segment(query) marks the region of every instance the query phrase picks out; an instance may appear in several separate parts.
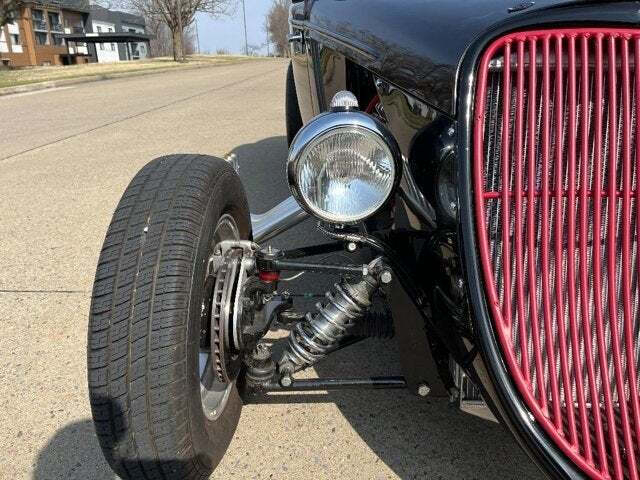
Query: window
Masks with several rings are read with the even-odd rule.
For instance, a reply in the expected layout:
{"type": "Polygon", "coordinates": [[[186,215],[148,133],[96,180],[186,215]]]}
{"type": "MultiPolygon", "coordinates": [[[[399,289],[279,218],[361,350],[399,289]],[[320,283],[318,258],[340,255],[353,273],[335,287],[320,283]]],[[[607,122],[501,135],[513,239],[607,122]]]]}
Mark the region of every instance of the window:
{"type": "Polygon", "coordinates": [[[1,26],[0,28],[0,53],[5,53],[9,51],[8,48],[5,35],[4,30],[1,26]]]}
{"type": "Polygon", "coordinates": [[[35,32],[35,36],[36,44],[39,45],[47,45],[49,44],[48,35],[47,33],[41,32],[35,32]]]}
{"type": "Polygon", "coordinates": [[[60,46],[64,45],[64,39],[58,35],[54,35],[52,34],[53,45],[60,46]]]}
{"type": "MultiPolygon", "coordinates": [[[[103,49],[104,51],[104,45],[103,43],[99,43],[98,45],[98,49],[102,51],[103,49]]],[[[96,31],[99,33],[103,32],[102,31],[102,27],[100,26],[96,26],[96,31]]]]}
{"type": "Polygon", "coordinates": [[[34,30],[47,31],[47,24],[44,17],[43,11],[34,9],[32,12],[32,21],[34,30]]]}
{"type": "Polygon", "coordinates": [[[61,31],[62,27],[60,23],[60,17],[58,13],[54,12],[49,12],[48,15],[49,25],[51,30],[54,31],[61,31]]]}
{"type": "Polygon", "coordinates": [[[20,36],[19,34],[12,34],[11,37],[11,41],[12,45],[21,45],[21,41],[20,36]]]}

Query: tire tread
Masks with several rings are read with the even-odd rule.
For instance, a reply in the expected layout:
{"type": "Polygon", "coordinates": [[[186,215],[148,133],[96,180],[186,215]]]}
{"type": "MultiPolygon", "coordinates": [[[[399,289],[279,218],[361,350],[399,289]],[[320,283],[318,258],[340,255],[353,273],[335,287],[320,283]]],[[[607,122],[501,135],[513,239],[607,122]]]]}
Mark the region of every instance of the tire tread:
{"type": "Polygon", "coordinates": [[[123,478],[148,479],[207,478],[209,471],[193,453],[190,437],[188,406],[184,398],[187,379],[187,335],[189,300],[192,284],[191,277],[206,205],[219,182],[235,172],[221,160],[213,166],[211,157],[196,155],[159,157],[143,168],[130,183],[113,215],[98,262],[90,311],[87,353],[90,401],[97,434],[104,454],[114,470],[123,478]],[[177,460],[168,462],[159,460],[168,458],[177,460]]]}

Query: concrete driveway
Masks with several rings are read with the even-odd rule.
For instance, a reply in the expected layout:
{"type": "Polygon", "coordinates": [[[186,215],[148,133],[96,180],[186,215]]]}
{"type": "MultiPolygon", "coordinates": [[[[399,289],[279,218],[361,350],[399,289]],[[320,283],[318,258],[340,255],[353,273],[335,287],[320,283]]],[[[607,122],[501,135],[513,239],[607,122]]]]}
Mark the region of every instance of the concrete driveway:
{"type": "MultiPolygon", "coordinates": [[[[114,479],[102,456],[91,423],[87,397],[85,366],[86,327],[92,281],[103,236],[119,196],[138,169],[155,156],[185,151],[219,156],[235,149],[254,212],[269,208],[287,195],[283,166],[286,147],[283,122],[285,61],[266,60],[241,64],[87,84],[58,90],[0,98],[0,118],[4,119],[0,137],[0,425],[0,479],[114,479]]],[[[278,398],[244,407],[237,433],[214,478],[404,478],[540,478],[540,474],[501,426],[464,415],[448,407],[445,400],[419,399],[402,392],[375,391],[330,393],[278,398]]],[[[316,368],[319,375],[399,374],[394,342],[369,340],[327,359],[316,368]]],[[[308,223],[276,240],[275,245],[315,242],[313,223],[308,223]]],[[[298,288],[316,287],[313,277],[298,284],[298,288]]]]}

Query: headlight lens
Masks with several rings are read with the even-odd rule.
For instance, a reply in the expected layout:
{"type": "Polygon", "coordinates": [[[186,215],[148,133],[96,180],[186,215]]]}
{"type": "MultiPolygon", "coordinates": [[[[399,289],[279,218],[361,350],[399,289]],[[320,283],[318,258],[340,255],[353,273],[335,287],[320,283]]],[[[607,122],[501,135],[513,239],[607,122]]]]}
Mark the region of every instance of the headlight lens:
{"type": "Polygon", "coordinates": [[[382,137],[368,128],[356,125],[345,125],[332,128],[315,137],[300,153],[296,161],[293,173],[299,195],[305,206],[315,215],[326,221],[336,223],[352,223],[366,218],[374,213],[386,202],[394,187],[396,173],[393,153],[382,137]]]}

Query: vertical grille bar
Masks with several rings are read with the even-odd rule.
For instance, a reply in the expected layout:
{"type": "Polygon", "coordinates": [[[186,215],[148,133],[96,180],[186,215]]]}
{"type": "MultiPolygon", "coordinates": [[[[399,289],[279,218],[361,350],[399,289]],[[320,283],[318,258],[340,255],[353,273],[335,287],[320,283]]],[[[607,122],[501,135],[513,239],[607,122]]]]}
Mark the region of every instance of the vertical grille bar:
{"type": "MultiPolygon", "coordinates": [[[[608,284],[608,305],[615,376],[621,420],[625,426],[629,424],[627,401],[625,401],[624,381],[622,370],[618,324],[616,272],[617,232],[617,156],[618,152],[617,123],[618,110],[617,105],[617,69],[610,67],[616,65],[616,37],[610,35],[609,40],[609,135],[609,162],[608,169],[609,181],[608,204],[607,270],[608,284]]],[[[635,466],[635,456],[629,428],[623,430],[623,436],[628,464],[632,479],[638,478],[635,466]]]]}
{"type": "MultiPolygon", "coordinates": [[[[581,149],[581,159],[582,163],[580,177],[580,274],[581,317],[583,330],[585,358],[587,366],[591,401],[599,398],[596,382],[596,373],[594,364],[591,338],[592,334],[589,319],[589,302],[588,245],[589,241],[588,234],[589,211],[588,196],[589,187],[587,163],[589,159],[589,144],[590,114],[588,106],[590,98],[589,89],[589,50],[587,37],[583,36],[581,41],[582,65],[581,96],[582,112],[581,149]]],[[[602,421],[600,408],[591,408],[591,413],[594,418],[595,431],[599,460],[599,465],[605,475],[608,475],[608,466],[602,421]]]]}
{"type": "MultiPolygon", "coordinates": [[[[576,48],[575,43],[576,35],[570,34],[568,38],[568,84],[568,138],[569,142],[568,157],[568,211],[567,224],[568,228],[567,237],[568,250],[567,257],[567,279],[576,279],[575,264],[575,246],[576,224],[575,214],[576,194],[576,135],[570,132],[577,132],[576,121],[577,98],[576,87],[576,48]]],[[[576,314],[576,286],[574,281],[567,281],[569,322],[571,338],[573,366],[575,374],[577,403],[579,411],[583,451],[587,461],[592,462],[592,454],[585,398],[581,360],[578,354],[580,350],[576,314]]]]}
{"type": "MultiPolygon", "coordinates": [[[[555,138],[555,183],[554,187],[555,193],[555,214],[554,219],[555,227],[554,246],[555,268],[555,305],[558,334],[559,353],[565,403],[568,417],[568,424],[571,446],[577,445],[577,433],[575,420],[574,405],[572,401],[566,401],[567,398],[572,398],[572,389],[569,377],[568,356],[565,333],[566,331],[564,313],[564,286],[560,283],[563,276],[563,231],[564,223],[561,218],[563,211],[564,169],[563,161],[564,137],[564,114],[563,89],[564,85],[563,78],[563,68],[555,68],[556,81],[555,88],[555,123],[556,127],[555,138]]],[[[555,56],[556,62],[564,57],[562,48],[563,35],[555,35],[555,56]]]]}
{"type": "MultiPolygon", "coordinates": [[[[510,289],[511,291],[510,252],[510,188],[508,175],[502,175],[502,255],[504,299],[504,316],[503,320],[507,329],[511,328],[512,317],[510,289]]],[[[510,143],[509,139],[510,121],[510,115],[503,115],[502,135],[502,172],[510,171],[510,143]]],[[[509,64],[503,71],[503,84],[505,93],[503,96],[503,112],[510,112],[511,88],[511,69],[509,64]]],[[[505,58],[511,58],[511,43],[507,42],[504,47],[504,54],[505,58]]]]}
{"type": "MultiPolygon", "coordinates": [[[[622,133],[623,175],[623,196],[622,219],[623,236],[622,245],[622,289],[624,322],[623,326],[625,342],[626,362],[629,373],[629,386],[630,392],[637,392],[636,370],[633,344],[633,321],[631,309],[631,295],[632,291],[630,259],[632,248],[630,235],[631,225],[631,198],[632,180],[630,136],[631,130],[631,114],[629,54],[629,41],[627,37],[621,37],[622,53],[622,85],[623,121],[622,133]]],[[[637,434],[640,423],[640,413],[638,395],[630,395],[630,402],[633,415],[633,422],[635,427],[636,439],[640,438],[637,434]]],[[[632,478],[637,478],[636,468],[631,468],[632,478]]],[[[635,464],[634,447],[633,443],[631,453],[635,464]]],[[[628,435],[631,441],[631,430],[628,435]]]]}
{"type": "Polygon", "coordinates": [[[524,40],[517,40],[517,85],[516,108],[516,132],[514,145],[516,169],[515,174],[515,238],[517,308],[522,369],[525,380],[530,383],[530,372],[528,350],[527,326],[525,320],[525,304],[523,258],[523,246],[522,229],[516,227],[522,224],[523,160],[524,99],[524,40]]]}
{"type": "Polygon", "coordinates": [[[474,120],[474,191],[476,232],[487,303],[506,367],[528,408],[553,441],[591,478],[639,479],[640,431],[640,198],[640,150],[636,145],[640,135],[640,28],[564,28],[511,33],[490,43],[479,65],[474,120]]]}
{"type": "MultiPolygon", "coordinates": [[[[595,157],[593,191],[594,210],[593,217],[593,269],[594,273],[593,278],[596,332],[601,380],[604,386],[610,385],[608,365],[604,354],[607,350],[605,338],[603,313],[602,309],[601,254],[601,243],[596,239],[596,235],[600,236],[602,217],[601,211],[602,199],[602,162],[603,116],[602,108],[603,102],[603,77],[604,73],[603,60],[603,42],[604,34],[597,33],[595,43],[595,101],[594,106],[596,127],[595,125],[594,146],[595,157]]],[[[609,434],[610,448],[613,456],[614,470],[617,478],[622,478],[622,466],[616,433],[614,412],[610,388],[602,387],[607,418],[607,429],[609,434]]]]}
{"type": "Polygon", "coordinates": [[[561,404],[556,373],[554,338],[552,326],[552,316],[549,281],[550,277],[549,240],[549,222],[550,214],[549,201],[550,191],[549,187],[550,135],[551,126],[550,119],[550,35],[546,34],[543,40],[543,88],[542,111],[542,217],[542,243],[541,247],[542,253],[541,269],[543,302],[546,346],[552,396],[551,400],[553,411],[553,419],[556,429],[562,431],[562,425],[561,404]]]}
{"type": "MultiPolygon", "coordinates": [[[[640,136],[640,46],[640,37],[636,36],[634,40],[634,54],[635,76],[636,120],[636,136],[635,134],[636,144],[640,136]]],[[[636,182],[635,189],[636,225],[636,243],[640,237],[640,221],[639,217],[640,199],[640,148],[636,147],[636,182]]],[[[640,443],[640,419],[638,419],[640,406],[636,407],[635,422],[636,443],[640,443]]],[[[640,276],[640,253],[636,247],[637,253],[637,275],[640,276]]],[[[637,382],[632,391],[638,391],[637,382]]],[[[640,282],[640,278],[635,281],[637,286],[640,282]]],[[[632,361],[632,365],[636,365],[632,361]]],[[[632,349],[628,347],[630,351],[632,349]]]]}
{"type": "MultiPolygon", "coordinates": [[[[547,396],[544,379],[544,371],[540,339],[540,335],[535,333],[540,331],[540,326],[538,318],[538,306],[535,294],[538,290],[536,256],[536,248],[535,215],[536,199],[535,195],[536,185],[536,135],[532,126],[536,125],[537,117],[537,69],[529,68],[529,94],[528,119],[529,123],[528,146],[527,223],[527,247],[529,284],[529,292],[534,292],[529,302],[529,313],[532,325],[532,339],[536,369],[536,376],[538,387],[538,400],[544,413],[549,416],[547,404],[547,396]]],[[[537,37],[529,40],[529,61],[531,66],[536,63],[537,55],[537,37]]]]}

